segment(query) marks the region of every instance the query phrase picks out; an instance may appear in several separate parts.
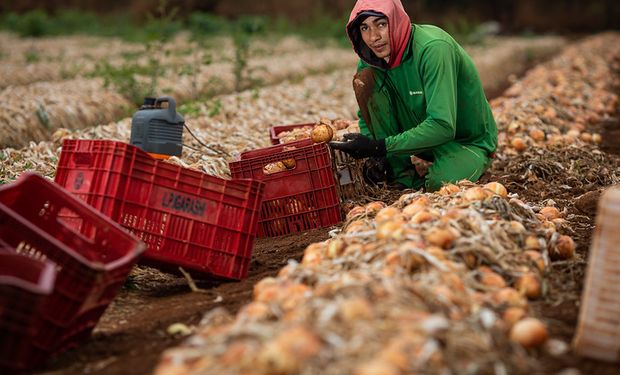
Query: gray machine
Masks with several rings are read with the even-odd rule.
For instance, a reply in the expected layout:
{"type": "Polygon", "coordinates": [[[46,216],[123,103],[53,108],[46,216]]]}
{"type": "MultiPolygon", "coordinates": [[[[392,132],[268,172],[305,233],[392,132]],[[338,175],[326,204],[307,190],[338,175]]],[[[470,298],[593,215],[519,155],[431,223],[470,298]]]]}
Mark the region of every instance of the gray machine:
{"type": "Polygon", "coordinates": [[[167,96],[155,98],[149,97],[145,98],[144,103],[132,118],[130,143],[159,158],[165,158],[171,156],[181,156],[182,152],[182,142],[183,128],[185,124],[184,118],[176,112],[176,103],[174,99],[167,96]],[[162,103],[167,103],[167,107],[162,107],[162,103]]]}

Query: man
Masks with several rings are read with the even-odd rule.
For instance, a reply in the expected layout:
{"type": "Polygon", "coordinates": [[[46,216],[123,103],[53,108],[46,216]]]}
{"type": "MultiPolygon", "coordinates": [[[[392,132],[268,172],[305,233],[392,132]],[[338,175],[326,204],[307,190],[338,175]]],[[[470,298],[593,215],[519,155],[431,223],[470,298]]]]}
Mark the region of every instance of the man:
{"type": "MultiPolygon", "coordinates": [[[[360,60],[353,84],[360,111],[360,134],[348,134],[345,142],[331,142],[332,147],[351,154],[355,158],[373,158],[377,167],[376,158],[383,160],[386,167],[388,185],[435,191],[445,183],[466,179],[476,182],[488,167],[497,143],[497,128],[489,105],[485,97],[479,76],[471,58],[449,34],[435,26],[411,24],[400,0],[358,0],[347,23],[347,33],[360,60]],[[412,155],[432,163],[426,176],[417,171],[411,161],[412,155]]],[[[370,166],[370,174],[378,169],[370,166]]]]}

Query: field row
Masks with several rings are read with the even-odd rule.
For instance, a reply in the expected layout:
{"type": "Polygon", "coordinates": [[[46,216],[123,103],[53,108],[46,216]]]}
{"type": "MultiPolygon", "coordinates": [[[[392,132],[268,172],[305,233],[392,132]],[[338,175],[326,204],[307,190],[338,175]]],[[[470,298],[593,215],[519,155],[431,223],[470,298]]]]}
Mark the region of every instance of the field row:
{"type": "MultiPolygon", "coordinates": [[[[40,82],[24,85],[8,86],[0,93],[5,99],[0,110],[0,131],[5,135],[0,142],[0,147],[21,147],[32,141],[50,139],[55,130],[60,128],[82,129],[112,122],[132,112],[135,105],[116,87],[105,87],[103,78],[80,78],[51,82],[40,82]]],[[[241,80],[233,69],[234,63],[217,61],[208,65],[201,65],[200,58],[190,74],[180,74],[170,71],[156,79],[157,92],[174,97],[179,104],[192,103],[190,107],[180,107],[189,113],[181,113],[191,116],[196,115],[194,108],[201,106],[194,99],[230,93],[249,85],[255,89],[273,90],[268,86],[287,80],[297,82],[308,76],[343,69],[351,76],[357,60],[351,50],[338,48],[309,48],[291,52],[285,52],[250,59],[241,80]]],[[[490,93],[497,93],[505,84],[505,76],[521,72],[534,58],[543,59],[558,51],[565,44],[564,39],[550,37],[537,39],[520,39],[492,40],[486,48],[474,47],[471,52],[479,68],[486,90],[490,93]]],[[[147,76],[138,79],[134,85],[123,89],[135,93],[152,83],[147,76]]],[[[283,51],[294,50],[294,41],[284,42],[283,51]]],[[[338,81],[350,94],[350,79],[338,81]]],[[[13,73],[4,75],[8,77],[17,75],[22,70],[15,68],[13,73]]]]}

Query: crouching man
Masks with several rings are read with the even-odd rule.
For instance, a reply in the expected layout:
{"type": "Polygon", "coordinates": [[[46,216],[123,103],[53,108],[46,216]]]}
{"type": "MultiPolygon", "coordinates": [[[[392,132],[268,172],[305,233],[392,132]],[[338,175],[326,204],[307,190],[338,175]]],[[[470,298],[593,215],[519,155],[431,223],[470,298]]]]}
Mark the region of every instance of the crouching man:
{"type": "Polygon", "coordinates": [[[359,109],[361,134],[347,134],[344,142],[331,142],[332,147],[345,152],[356,158],[370,158],[366,174],[372,176],[369,180],[385,178],[391,187],[436,190],[446,183],[466,179],[476,182],[489,166],[497,144],[497,128],[477,71],[471,58],[449,34],[436,26],[412,24],[402,5],[400,0],[358,0],[352,12],[346,29],[355,51],[360,58],[353,86],[359,109]],[[411,163],[412,156],[431,164],[426,173],[411,163]]]}

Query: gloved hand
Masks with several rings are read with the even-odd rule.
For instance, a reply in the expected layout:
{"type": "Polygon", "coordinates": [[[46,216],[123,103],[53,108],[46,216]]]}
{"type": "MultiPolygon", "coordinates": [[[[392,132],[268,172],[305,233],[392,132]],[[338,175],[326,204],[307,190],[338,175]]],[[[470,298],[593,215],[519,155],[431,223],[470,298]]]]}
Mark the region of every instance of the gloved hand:
{"type": "Polygon", "coordinates": [[[368,137],[358,133],[348,133],[343,136],[345,140],[344,142],[330,142],[330,146],[335,149],[340,150],[347,153],[356,159],[371,157],[380,157],[386,155],[386,147],[384,139],[378,140],[374,140],[368,137]]]}
{"type": "Polygon", "coordinates": [[[365,160],[362,169],[362,174],[364,181],[368,184],[372,186],[377,186],[386,183],[387,179],[388,169],[387,159],[384,157],[372,157],[365,160]]]}

